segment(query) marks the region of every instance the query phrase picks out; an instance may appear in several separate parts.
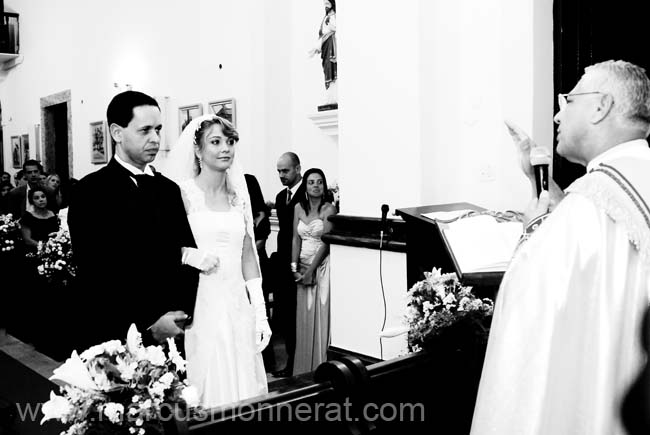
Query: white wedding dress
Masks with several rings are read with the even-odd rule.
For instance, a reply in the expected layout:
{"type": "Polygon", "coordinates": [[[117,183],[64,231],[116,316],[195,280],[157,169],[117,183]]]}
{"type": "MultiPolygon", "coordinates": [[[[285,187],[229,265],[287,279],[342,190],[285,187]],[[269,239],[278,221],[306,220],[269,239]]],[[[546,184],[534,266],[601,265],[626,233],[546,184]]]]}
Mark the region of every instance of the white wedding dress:
{"type": "Polygon", "coordinates": [[[179,184],[187,201],[189,222],[198,248],[218,255],[220,262],[218,270],[210,275],[200,274],[193,325],[185,331],[188,381],[198,389],[201,405],[207,408],[224,405],[267,393],[267,380],[261,353],[257,352],[255,340],[255,313],[249,301],[242,272],[242,249],[246,231],[243,210],[233,206],[230,211],[220,212],[212,211],[206,206],[203,192],[191,178],[179,184]]]}

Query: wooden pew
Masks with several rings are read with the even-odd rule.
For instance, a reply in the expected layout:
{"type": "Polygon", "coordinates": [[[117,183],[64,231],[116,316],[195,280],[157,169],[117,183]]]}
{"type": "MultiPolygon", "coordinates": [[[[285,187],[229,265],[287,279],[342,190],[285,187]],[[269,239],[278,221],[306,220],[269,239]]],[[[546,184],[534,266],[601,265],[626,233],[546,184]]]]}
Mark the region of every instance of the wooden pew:
{"type": "Polygon", "coordinates": [[[291,390],[238,403],[231,407],[213,410],[200,416],[176,419],[168,434],[199,435],[230,433],[245,429],[258,433],[359,435],[364,434],[382,435],[400,433],[419,434],[465,434],[469,432],[475,397],[475,389],[473,383],[469,390],[458,381],[467,374],[447,372],[458,360],[444,358],[425,351],[367,366],[354,356],[324,363],[314,372],[314,382],[291,390]]]}

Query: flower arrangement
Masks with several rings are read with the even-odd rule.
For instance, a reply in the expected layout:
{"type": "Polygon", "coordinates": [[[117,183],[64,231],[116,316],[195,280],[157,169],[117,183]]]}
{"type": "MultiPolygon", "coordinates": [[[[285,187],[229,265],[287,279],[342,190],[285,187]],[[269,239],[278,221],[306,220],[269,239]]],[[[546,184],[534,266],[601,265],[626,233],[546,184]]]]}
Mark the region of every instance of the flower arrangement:
{"type": "Polygon", "coordinates": [[[338,184],[335,180],[329,187],[328,185],[328,196],[329,196],[328,200],[332,201],[338,211],[339,209],[339,205],[340,201],[339,194],[339,188],[338,184]]]}
{"type": "Polygon", "coordinates": [[[442,274],[440,269],[433,268],[432,272],[425,272],[425,279],[414,284],[407,294],[407,319],[409,327],[408,338],[408,347],[410,352],[417,352],[431,339],[442,334],[446,329],[466,321],[472,326],[472,330],[483,340],[487,339],[488,328],[484,325],[491,319],[494,304],[490,298],[479,299],[472,292],[472,288],[461,285],[455,273],[442,274]]]}
{"type": "Polygon", "coordinates": [[[28,254],[37,261],[37,268],[39,275],[43,276],[51,283],[60,283],[65,285],[76,276],[76,265],[73,263],[70,237],[68,231],[64,229],[60,229],[54,237],[50,237],[46,242],[40,241],[36,253],[28,254]]]}
{"type": "Polygon", "coordinates": [[[19,222],[12,217],[14,216],[10,213],[4,215],[0,215],[0,252],[7,253],[15,250],[22,237],[19,222]]]}
{"type": "Polygon", "coordinates": [[[55,370],[50,380],[60,385],[61,396],[50,391],[50,399],[43,404],[42,411],[44,415],[41,424],[51,419],[55,419],[71,426],[61,435],[78,435],[87,433],[162,434],[164,418],[177,414],[171,411],[186,407],[192,408],[198,405],[197,391],[184,380],[185,361],[178,352],[173,340],[169,338],[167,355],[161,346],[143,347],[140,334],[134,325],[130,325],[125,346],[117,339],[90,347],[79,355],[75,350],[64,364],[55,370]],[[163,410],[170,410],[166,415],[163,410]]]}

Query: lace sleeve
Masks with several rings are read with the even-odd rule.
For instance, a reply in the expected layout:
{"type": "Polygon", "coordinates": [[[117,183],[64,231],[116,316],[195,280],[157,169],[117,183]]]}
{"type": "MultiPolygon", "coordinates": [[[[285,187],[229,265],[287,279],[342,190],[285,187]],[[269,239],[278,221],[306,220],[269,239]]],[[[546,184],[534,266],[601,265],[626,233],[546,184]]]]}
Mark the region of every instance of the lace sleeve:
{"type": "Polygon", "coordinates": [[[189,179],[183,181],[179,183],[181,194],[187,215],[188,214],[199,211],[202,209],[203,199],[203,192],[198,189],[194,180],[193,179],[189,179]]]}

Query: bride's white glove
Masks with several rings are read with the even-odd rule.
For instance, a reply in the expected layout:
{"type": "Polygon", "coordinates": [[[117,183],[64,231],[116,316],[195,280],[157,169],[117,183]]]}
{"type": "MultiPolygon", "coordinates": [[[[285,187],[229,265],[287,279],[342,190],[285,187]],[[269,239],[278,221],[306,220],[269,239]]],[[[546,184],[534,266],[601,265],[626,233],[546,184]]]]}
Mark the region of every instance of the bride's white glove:
{"type": "Polygon", "coordinates": [[[219,266],[219,257],[209,252],[203,251],[196,248],[182,247],[182,264],[191,266],[206,274],[209,274],[217,270],[219,266]]]}
{"type": "Polygon", "coordinates": [[[262,278],[255,278],[250,280],[246,281],[246,287],[250,296],[251,302],[255,312],[256,332],[256,343],[258,352],[260,352],[266,348],[270,341],[272,332],[267,319],[266,310],[262,287],[262,278]]]}

